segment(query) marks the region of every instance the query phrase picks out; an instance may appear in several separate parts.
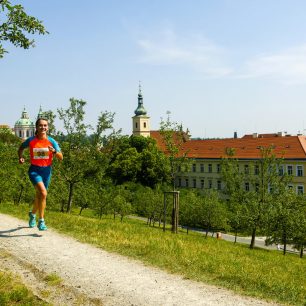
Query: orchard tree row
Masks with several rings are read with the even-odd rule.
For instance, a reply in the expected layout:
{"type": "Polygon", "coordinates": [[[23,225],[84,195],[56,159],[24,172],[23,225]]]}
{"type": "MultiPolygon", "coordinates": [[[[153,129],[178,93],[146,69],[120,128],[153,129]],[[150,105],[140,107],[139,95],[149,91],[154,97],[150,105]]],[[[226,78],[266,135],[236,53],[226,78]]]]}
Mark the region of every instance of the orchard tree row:
{"type": "MultiPolygon", "coordinates": [[[[54,161],[53,174],[48,196],[48,208],[70,213],[73,207],[81,212],[89,207],[100,219],[105,215],[119,216],[121,220],[127,215],[133,213],[147,218],[149,225],[161,224],[165,215],[169,223],[172,213],[172,203],[168,196],[164,202],[164,191],[176,190],[175,177],[178,170],[184,163],[188,165],[187,152],[181,152],[181,146],[186,136],[181,127],[168,118],[162,122],[160,131],[165,143],[166,154],[160,151],[154,139],[134,136],[124,136],[113,128],[114,114],[107,111],[101,112],[94,127],[86,124],[85,117],[86,101],[71,98],[67,109],[58,109],[56,114],[50,110],[44,114],[49,120],[50,133],[60,144],[65,159],[61,162],[54,161]],[[63,131],[56,131],[54,123],[56,115],[62,123],[63,131]]],[[[254,247],[256,234],[267,235],[267,243],[280,243],[284,245],[284,255],[288,244],[293,245],[303,253],[306,242],[306,208],[304,196],[296,194],[287,187],[292,177],[279,174],[278,169],[283,160],[275,158],[271,148],[262,148],[262,157],[258,161],[258,176],[252,176],[239,171],[239,161],[234,158],[234,150],[227,150],[232,153],[222,162],[222,174],[225,187],[223,195],[212,190],[200,192],[194,189],[180,189],[179,224],[187,229],[194,228],[204,229],[208,233],[223,230],[252,235],[250,247],[254,247]],[[250,190],[246,191],[243,184],[247,181],[250,185],[250,190]]],[[[28,165],[18,165],[17,150],[21,141],[9,131],[1,130],[0,137],[0,201],[12,202],[17,205],[22,202],[31,204],[33,197],[33,189],[27,175],[28,165]]]]}

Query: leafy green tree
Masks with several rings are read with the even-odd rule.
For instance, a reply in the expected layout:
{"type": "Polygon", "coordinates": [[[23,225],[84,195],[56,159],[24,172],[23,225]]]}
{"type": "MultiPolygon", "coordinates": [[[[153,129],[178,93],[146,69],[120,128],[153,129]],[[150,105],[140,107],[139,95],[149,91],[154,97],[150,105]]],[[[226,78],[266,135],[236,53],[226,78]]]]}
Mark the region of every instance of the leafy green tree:
{"type": "Polygon", "coordinates": [[[287,249],[287,245],[293,241],[293,237],[296,230],[295,217],[298,212],[297,210],[299,197],[293,190],[284,185],[280,186],[274,196],[273,206],[269,215],[269,221],[267,225],[268,230],[268,234],[267,243],[280,243],[284,245],[283,249],[283,253],[285,256],[287,249]]]}
{"type": "Polygon", "coordinates": [[[295,214],[294,223],[295,225],[293,235],[293,245],[296,249],[300,251],[300,258],[304,257],[303,256],[304,249],[306,248],[306,205],[305,196],[299,195],[298,198],[297,206],[295,208],[296,213],[295,214]]]}
{"type": "Polygon", "coordinates": [[[117,185],[113,193],[113,198],[112,202],[114,215],[114,220],[117,213],[118,215],[119,213],[121,222],[122,222],[124,217],[132,212],[132,207],[131,203],[132,195],[130,191],[127,187],[128,186],[121,185],[117,185]]]}
{"type": "Polygon", "coordinates": [[[183,146],[189,137],[188,132],[184,132],[182,126],[175,122],[171,121],[169,115],[166,120],[161,119],[160,126],[160,133],[162,137],[165,148],[165,153],[168,158],[170,166],[170,174],[173,191],[176,189],[175,180],[177,174],[181,168],[189,163],[187,157],[188,151],[183,150],[183,146]]]}
{"type": "Polygon", "coordinates": [[[38,34],[43,35],[48,33],[43,25],[41,21],[32,16],[27,15],[22,5],[19,4],[15,5],[11,4],[11,1],[7,0],[0,0],[0,17],[1,21],[0,28],[0,58],[2,58],[7,51],[3,46],[3,42],[8,42],[12,43],[16,47],[20,47],[26,49],[28,49],[35,46],[34,41],[25,36],[28,34],[38,34]]]}
{"type": "Polygon", "coordinates": [[[250,248],[253,249],[255,245],[256,231],[265,229],[268,221],[268,217],[273,206],[274,193],[278,193],[282,185],[286,185],[291,178],[286,175],[279,175],[279,169],[283,161],[281,158],[276,158],[271,147],[265,148],[260,148],[261,156],[256,162],[253,169],[251,166],[249,173],[240,172],[239,167],[239,162],[233,158],[235,153],[231,150],[230,158],[225,159],[222,164],[223,172],[223,179],[226,185],[226,192],[232,209],[232,216],[243,218],[236,221],[237,226],[243,224],[246,230],[250,232],[252,237],[251,239],[250,248]],[[246,190],[245,183],[249,183],[249,190],[246,190]],[[257,169],[256,173],[251,170],[257,169]]]}
{"type": "Polygon", "coordinates": [[[121,137],[114,141],[110,142],[105,148],[110,154],[110,166],[108,170],[109,175],[111,176],[115,184],[122,184],[126,182],[136,182],[154,188],[156,185],[167,181],[169,177],[169,168],[167,159],[163,153],[159,151],[154,140],[150,138],[146,138],[142,136],[133,136],[129,137],[121,137]]]}
{"type": "Polygon", "coordinates": [[[187,158],[188,153],[183,147],[184,143],[187,141],[189,136],[188,133],[183,131],[183,127],[175,122],[171,122],[169,114],[167,118],[164,122],[163,118],[160,123],[160,133],[162,137],[166,156],[168,157],[170,168],[170,178],[172,186],[173,196],[172,214],[171,212],[172,220],[172,231],[177,233],[178,229],[177,230],[179,211],[179,203],[176,202],[178,198],[176,191],[176,177],[178,172],[180,171],[181,167],[186,166],[189,162],[187,158]]]}
{"type": "Polygon", "coordinates": [[[200,223],[206,230],[206,238],[210,230],[214,234],[215,230],[225,229],[227,226],[227,211],[224,203],[219,200],[219,197],[216,191],[212,190],[204,194],[201,198],[199,217],[200,217],[200,223]]]}
{"type": "Polygon", "coordinates": [[[182,190],[181,194],[180,207],[180,224],[187,227],[187,235],[189,232],[189,228],[191,227],[195,227],[200,225],[200,216],[199,212],[201,211],[200,205],[201,207],[201,201],[199,196],[195,190],[191,190],[189,189],[187,190],[182,190]]]}
{"type": "Polygon", "coordinates": [[[244,205],[246,202],[246,198],[248,195],[246,191],[243,187],[245,180],[245,176],[240,172],[239,165],[239,161],[233,157],[234,153],[234,150],[227,149],[228,155],[229,157],[222,160],[221,172],[223,180],[226,184],[225,183],[224,193],[227,199],[228,216],[228,220],[229,224],[235,233],[235,242],[236,244],[238,232],[242,230],[246,227],[245,222],[245,215],[243,209],[244,205]]]}
{"type": "MultiPolygon", "coordinates": [[[[90,179],[95,176],[106,167],[107,159],[98,144],[101,142],[101,138],[106,129],[110,128],[112,121],[112,116],[104,116],[105,113],[101,113],[98,119],[98,122],[93,143],[92,144],[86,134],[86,133],[90,126],[85,124],[85,109],[86,101],[70,98],[70,106],[66,109],[59,109],[58,111],[60,120],[62,120],[66,134],[64,135],[66,141],[62,143],[62,147],[64,154],[64,159],[59,168],[68,186],[68,198],[66,211],[70,212],[72,204],[74,189],[76,185],[90,179]]],[[[62,211],[64,211],[64,207],[62,207],[62,211]]]]}

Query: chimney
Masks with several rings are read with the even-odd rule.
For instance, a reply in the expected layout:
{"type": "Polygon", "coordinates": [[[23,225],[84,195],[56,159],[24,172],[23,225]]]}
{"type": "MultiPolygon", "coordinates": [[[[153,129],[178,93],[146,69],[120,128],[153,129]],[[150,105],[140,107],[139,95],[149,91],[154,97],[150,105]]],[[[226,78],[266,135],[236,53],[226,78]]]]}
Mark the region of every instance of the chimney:
{"type": "Polygon", "coordinates": [[[234,139],[237,139],[238,138],[237,133],[237,131],[235,131],[234,134],[234,139]]]}
{"type": "Polygon", "coordinates": [[[253,135],[253,138],[258,138],[258,133],[253,133],[252,137],[253,135]]]}

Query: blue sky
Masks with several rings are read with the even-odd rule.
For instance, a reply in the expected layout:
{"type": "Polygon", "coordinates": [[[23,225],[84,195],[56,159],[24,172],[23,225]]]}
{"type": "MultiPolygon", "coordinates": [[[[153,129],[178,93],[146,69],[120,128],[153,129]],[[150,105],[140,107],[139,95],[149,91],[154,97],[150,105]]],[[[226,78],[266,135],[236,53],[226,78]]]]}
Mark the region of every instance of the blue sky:
{"type": "Polygon", "coordinates": [[[232,137],[235,130],[241,136],[252,132],[263,133],[285,131],[292,134],[306,133],[306,2],[295,0],[259,0],[255,1],[241,0],[128,0],[92,0],[88,1],[70,0],[47,0],[41,1],[27,0],[11,1],[21,3],[28,13],[43,21],[50,35],[35,37],[36,47],[29,50],[18,49],[8,46],[9,53],[0,62],[0,90],[1,104],[0,123],[13,126],[24,106],[34,120],[40,105],[46,110],[55,111],[59,108],[67,108],[71,97],[86,100],[86,122],[95,126],[99,112],[106,110],[115,112],[115,128],[122,128],[124,134],[131,134],[131,119],[137,106],[138,84],[141,80],[145,107],[151,117],[151,129],[158,129],[161,116],[166,118],[166,112],[170,110],[172,120],[181,123],[190,130],[192,137],[232,137]]]}

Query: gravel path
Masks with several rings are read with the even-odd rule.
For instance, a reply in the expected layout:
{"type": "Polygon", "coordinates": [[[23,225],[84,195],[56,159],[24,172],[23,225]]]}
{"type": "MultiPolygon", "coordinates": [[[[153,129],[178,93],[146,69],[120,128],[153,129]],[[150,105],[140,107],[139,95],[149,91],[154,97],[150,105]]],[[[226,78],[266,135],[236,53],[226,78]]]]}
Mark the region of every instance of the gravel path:
{"type": "MultiPolygon", "coordinates": [[[[67,292],[69,288],[77,294],[87,297],[87,300],[83,299],[83,304],[99,305],[160,305],[164,306],[169,305],[194,305],[224,305],[228,306],[233,305],[273,305],[263,301],[239,296],[227,290],[183,279],[179,276],[168,274],[155,268],[149,267],[137,261],[129,259],[119,255],[113,254],[80,242],[51,230],[42,233],[37,230],[28,228],[26,222],[0,213],[0,252],[6,252],[23,263],[23,269],[30,269],[31,266],[45,275],[54,273],[61,277],[67,292]]],[[[22,278],[23,280],[33,287],[33,279],[22,278]]],[[[63,305],[60,301],[53,300],[54,305],[63,305]]]]}

